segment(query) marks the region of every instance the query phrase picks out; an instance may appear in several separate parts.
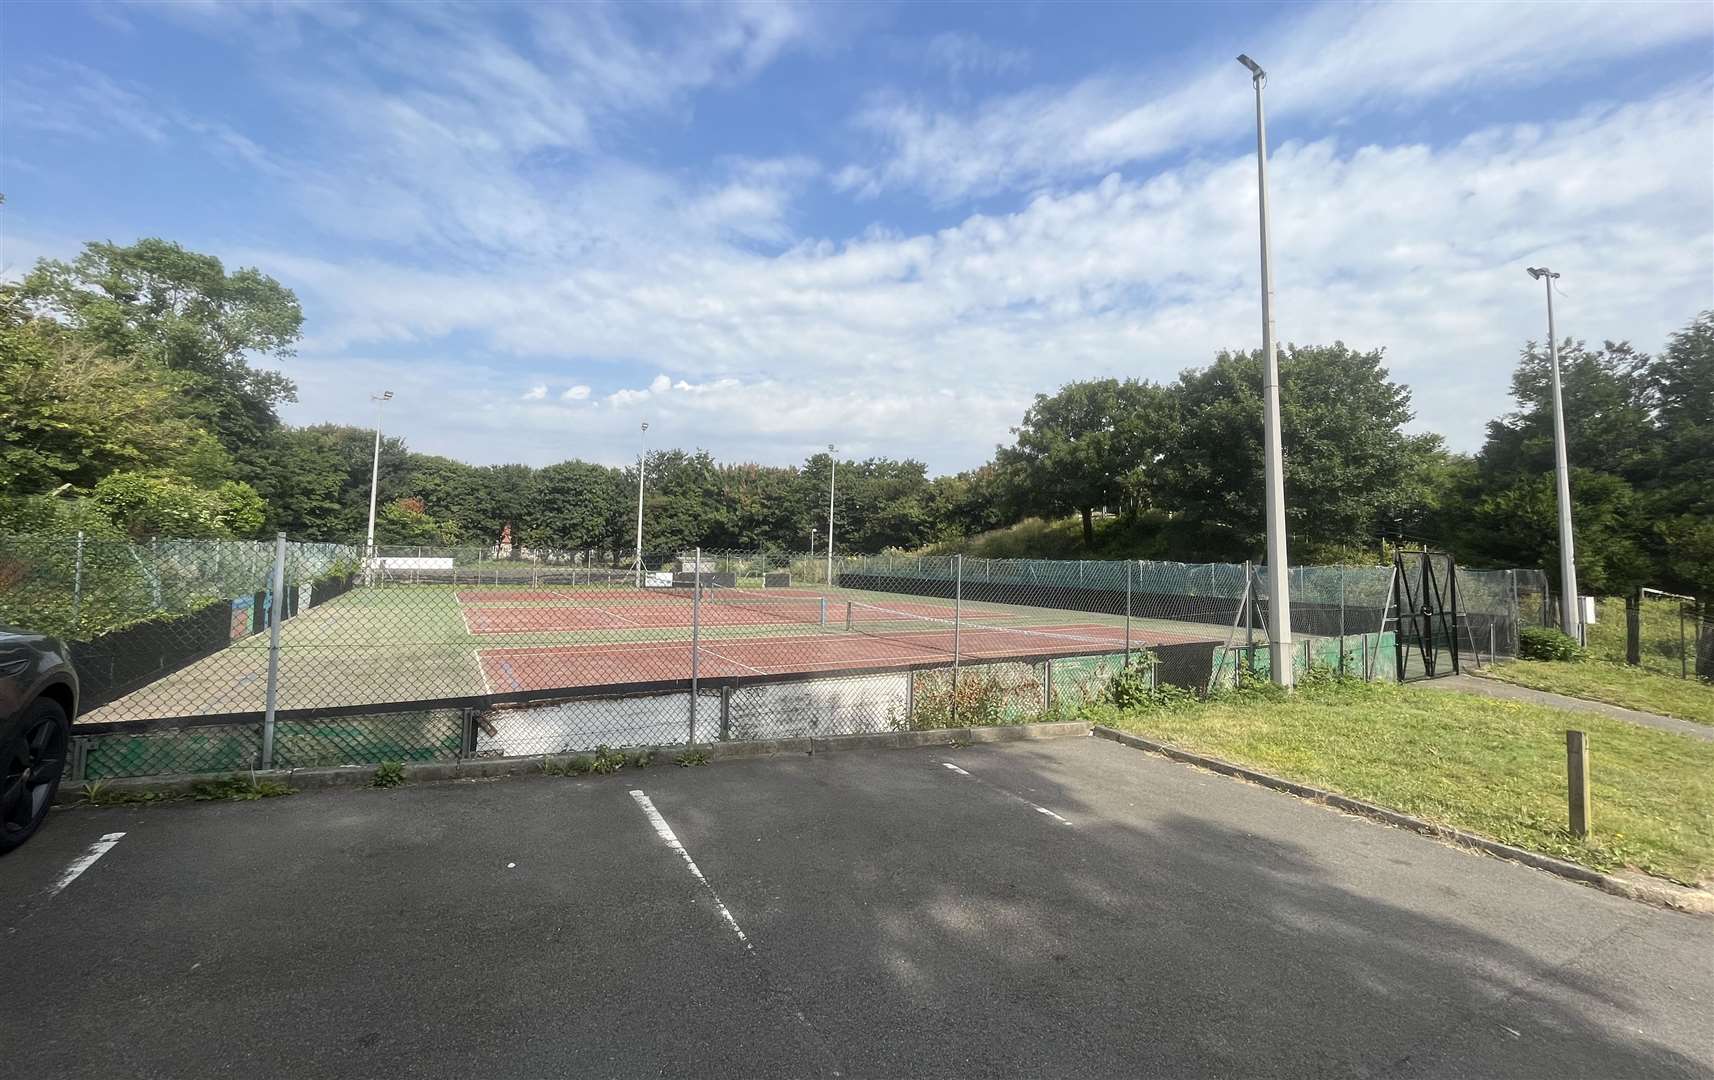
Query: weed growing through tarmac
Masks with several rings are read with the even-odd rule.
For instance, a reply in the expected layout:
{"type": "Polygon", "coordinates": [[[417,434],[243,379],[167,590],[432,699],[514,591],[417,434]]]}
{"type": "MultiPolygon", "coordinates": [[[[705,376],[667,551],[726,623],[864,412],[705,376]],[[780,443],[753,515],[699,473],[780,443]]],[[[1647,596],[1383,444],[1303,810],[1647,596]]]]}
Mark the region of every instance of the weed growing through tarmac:
{"type": "Polygon", "coordinates": [[[250,777],[223,777],[195,783],[186,791],[164,791],[114,790],[104,781],[97,780],[85,784],[83,788],[83,804],[100,807],[158,803],[190,799],[198,801],[252,801],[295,794],[296,790],[281,782],[250,777]]]}
{"type": "Polygon", "coordinates": [[[602,775],[609,775],[617,772],[624,767],[627,762],[627,758],[624,752],[614,750],[604,745],[599,747],[590,767],[591,772],[602,775]]]}
{"type": "Polygon", "coordinates": [[[588,774],[610,775],[628,767],[635,769],[645,768],[654,764],[656,752],[653,748],[638,748],[627,751],[604,746],[598,747],[594,755],[576,755],[560,763],[544,756],[542,770],[545,775],[556,776],[578,776],[588,774]]]}
{"type": "Polygon", "coordinates": [[[294,794],[296,790],[281,782],[270,780],[259,780],[253,777],[226,777],[197,783],[190,788],[189,797],[198,801],[251,801],[294,794]]]}
{"type": "Polygon", "coordinates": [[[674,761],[681,767],[694,767],[708,764],[709,758],[705,751],[693,749],[679,754],[674,761]]]}
{"type": "Polygon", "coordinates": [[[176,797],[181,797],[168,792],[158,791],[113,790],[106,781],[98,780],[86,783],[82,791],[84,804],[95,806],[110,806],[142,804],[167,801],[176,797]]]}
{"type": "Polygon", "coordinates": [[[402,762],[384,762],[378,765],[371,779],[371,786],[377,788],[392,788],[400,786],[404,783],[405,779],[402,762]]]}

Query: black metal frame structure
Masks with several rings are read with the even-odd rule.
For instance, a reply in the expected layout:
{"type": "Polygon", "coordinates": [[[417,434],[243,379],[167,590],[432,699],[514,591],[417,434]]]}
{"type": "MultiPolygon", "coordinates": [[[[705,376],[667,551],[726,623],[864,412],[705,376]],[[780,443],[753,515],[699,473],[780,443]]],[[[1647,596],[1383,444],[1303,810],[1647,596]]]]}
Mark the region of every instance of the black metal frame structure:
{"type": "Polygon", "coordinates": [[[1423,549],[1412,551],[1400,550],[1395,553],[1394,604],[1397,617],[1395,640],[1397,676],[1399,682],[1461,673],[1458,641],[1460,620],[1457,593],[1457,568],[1452,555],[1423,549]],[[1412,657],[1420,659],[1420,670],[1413,670],[1412,657]],[[1445,658],[1450,658],[1450,670],[1442,664],[1445,658]]]}

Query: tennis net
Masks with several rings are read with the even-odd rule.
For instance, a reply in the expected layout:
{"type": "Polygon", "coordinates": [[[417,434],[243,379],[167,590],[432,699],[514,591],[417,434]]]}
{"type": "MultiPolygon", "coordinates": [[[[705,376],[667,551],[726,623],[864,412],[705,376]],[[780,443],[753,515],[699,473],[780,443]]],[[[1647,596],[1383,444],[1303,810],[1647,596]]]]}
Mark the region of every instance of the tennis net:
{"type": "Polygon", "coordinates": [[[867,636],[901,640],[953,656],[961,652],[974,656],[1044,656],[1097,653],[1130,653],[1132,645],[1128,626],[1094,622],[1065,625],[1016,625],[998,621],[1012,612],[982,610],[969,614],[946,610],[942,604],[887,605],[853,600],[843,601],[843,630],[867,636]]]}

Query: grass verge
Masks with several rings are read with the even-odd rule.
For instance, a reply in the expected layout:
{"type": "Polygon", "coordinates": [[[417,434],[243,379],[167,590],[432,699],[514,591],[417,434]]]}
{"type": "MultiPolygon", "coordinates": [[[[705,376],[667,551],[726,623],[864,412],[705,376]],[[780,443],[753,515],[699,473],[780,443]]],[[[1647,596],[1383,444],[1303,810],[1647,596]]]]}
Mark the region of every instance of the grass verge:
{"type": "Polygon", "coordinates": [[[1086,707],[1083,718],[1297,781],[1338,792],[1606,872],[1628,867],[1685,884],[1714,883],[1714,745],[1594,715],[1466,695],[1381,684],[1336,683],[1302,688],[1288,698],[1263,690],[1124,710],[1105,704],[1086,707]],[[1567,827],[1564,733],[1569,727],[1589,732],[1592,759],[1593,833],[1586,841],[1571,837],[1567,827]]]}
{"type": "Polygon", "coordinates": [[[1483,670],[1490,677],[1522,686],[1706,724],[1714,725],[1714,685],[1695,678],[1687,679],[1598,660],[1582,663],[1523,661],[1501,663],[1483,670]]]}

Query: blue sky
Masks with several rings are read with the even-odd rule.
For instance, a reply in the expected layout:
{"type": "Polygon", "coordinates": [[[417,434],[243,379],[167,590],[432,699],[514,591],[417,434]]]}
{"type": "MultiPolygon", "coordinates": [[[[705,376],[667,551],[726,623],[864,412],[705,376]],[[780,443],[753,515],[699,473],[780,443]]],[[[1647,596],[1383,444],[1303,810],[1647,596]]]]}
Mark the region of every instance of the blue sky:
{"type": "Polygon", "coordinates": [[[1165,380],[1225,349],[1259,345],[1252,100],[1240,50],[1267,66],[1278,329],[1282,340],[1386,347],[1392,372],[1414,390],[1419,425],[1471,450],[1500,411],[1518,346],[1544,334],[1540,295],[1522,268],[1545,262],[1562,272],[1561,334],[1630,340],[1647,350],[1714,300],[1714,5],[1686,4],[1161,5],[1073,4],[237,5],[165,4],[8,3],[0,22],[0,267],[15,277],[41,256],[71,257],[83,241],[160,235],[277,276],[303,299],[306,340],[283,368],[301,388],[287,420],[366,422],[369,390],[395,390],[388,426],[416,449],[485,462],[630,459],[645,419],[653,445],[701,446],[726,459],[792,463],[832,441],[848,455],[916,456],[938,473],[981,463],[1038,392],[1072,379],[1113,375],[1165,380]]]}

